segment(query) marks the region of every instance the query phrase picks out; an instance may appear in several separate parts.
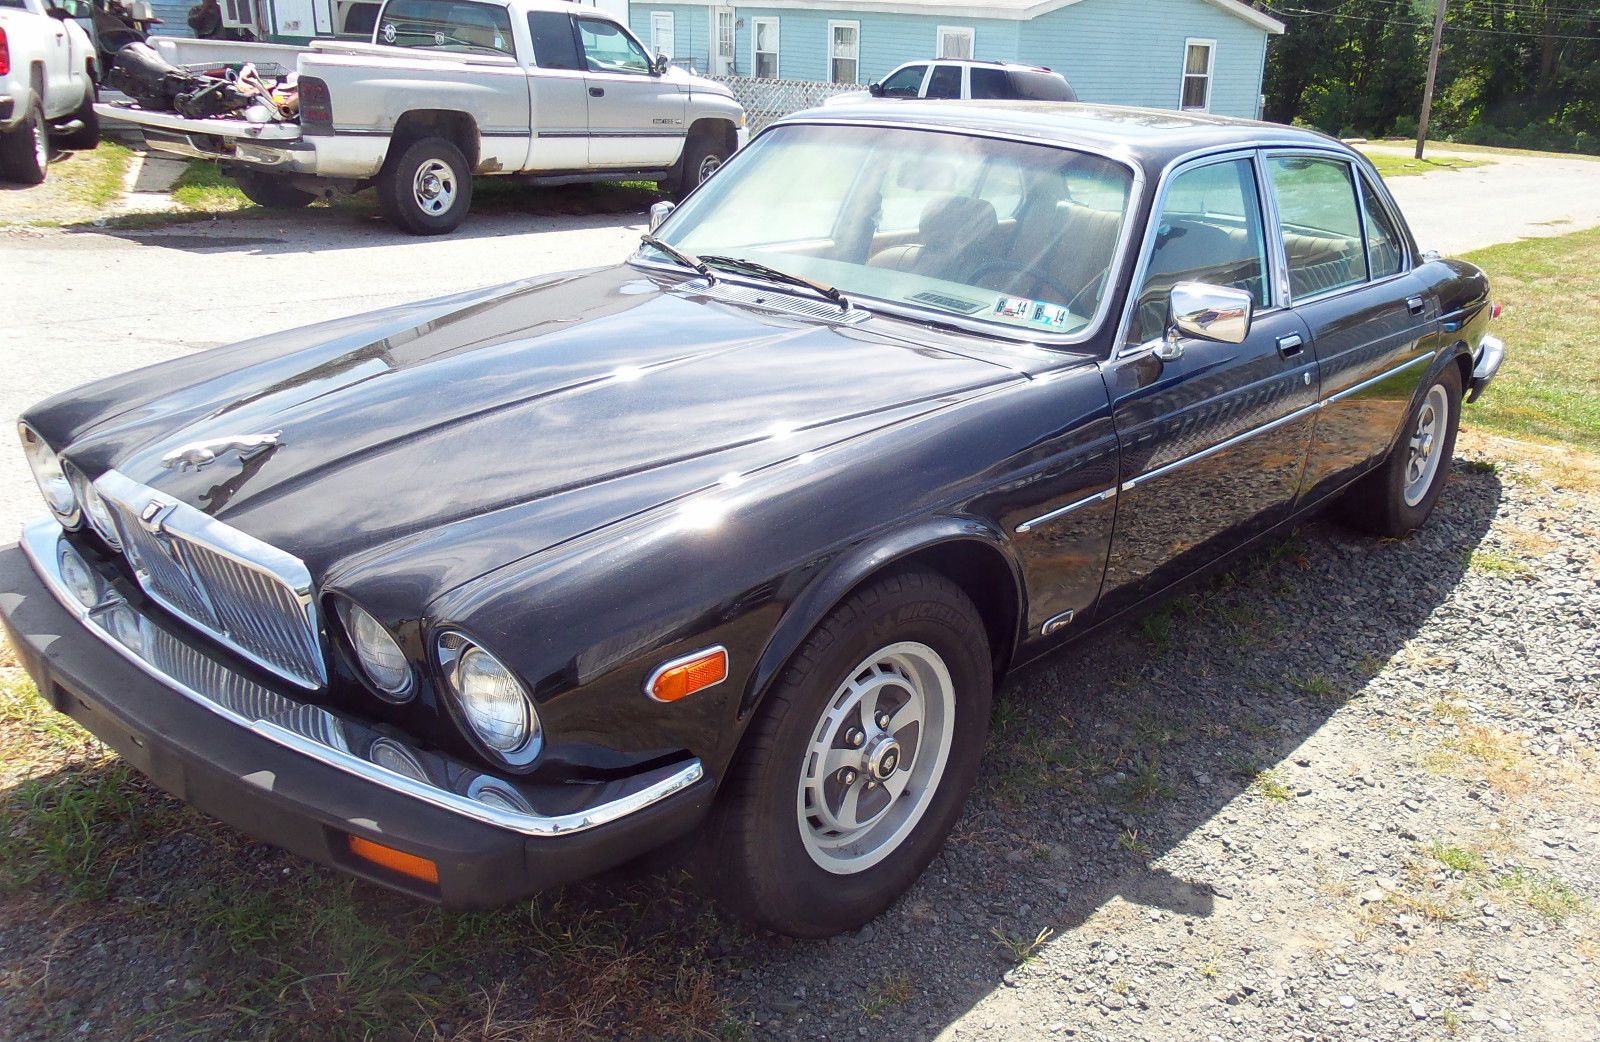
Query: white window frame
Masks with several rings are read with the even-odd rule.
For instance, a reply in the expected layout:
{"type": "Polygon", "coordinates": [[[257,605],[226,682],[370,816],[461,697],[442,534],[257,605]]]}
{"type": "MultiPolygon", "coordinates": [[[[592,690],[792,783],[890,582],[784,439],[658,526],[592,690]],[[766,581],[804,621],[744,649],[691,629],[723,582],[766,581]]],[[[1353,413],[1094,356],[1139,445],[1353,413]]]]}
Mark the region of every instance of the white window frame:
{"type": "Polygon", "coordinates": [[[674,13],[670,11],[653,11],[650,15],[650,50],[652,59],[660,54],[665,54],[670,58],[675,57],[675,34],[674,13]],[[669,46],[662,48],[659,42],[663,27],[669,46]]]}
{"type": "Polygon", "coordinates": [[[1180,69],[1180,85],[1178,103],[1178,108],[1183,111],[1209,112],[1214,88],[1214,75],[1217,47],[1217,40],[1208,38],[1188,38],[1185,42],[1180,69]],[[1200,79],[1202,74],[1191,74],[1188,70],[1188,61],[1190,50],[1199,45],[1207,48],[1208,61],[1206,70],[1203,76],[1205,83],[1205,103],[1200,107],[1185,106],[1188,82],[1191,78],[1200,79]]]}
{"type": "Polygon", "coordinates": [[[735,71],[737,64],[737,16],[734,8],[728,5],[714,3],[709,6],[710,24],[709,28],[710,36],[709,70],[712,75],[730,75],[735,71]],[[728,26],[729,49],[725,54],[721,49],[721,28],[720,21],[723,15],[727,16],[728,26]]]}
{"type": "Polygon", "coordinates": [[[751,18],[751,37],[752,49],[751,76],[759,78],[760,63],[759,58],[761,54],[771,54],[773,58],[774,74],[771,79],[781,79],[781,52],[780,19],[774,16],[764,16],[751,18]],[[758,51],[757,47],[760,35],[760,27],[764,24],[770,24],[772,28],[772,36],[773,49],[769,51],[758,51]]]}
{"type": "Polygon", "coordinates": [[[831,82],[859,84],[860,80],[861,50],[861,26],[859,20],[829,20],[827,24],[827,35],[828,73],[831,82]],[[834,49],[836,41],[835,28],[848,28],[854,32],[854,48],[855,52],[853,56],[841,56],[836,54],[834,49]],[[848,80],[837,80],[834,75],[834,63],[838,60],[853,61],[855,68],[855,76],[848,80]]]}
{"type": "Polygon", "coordinates": [[[975,28],[968,26],[951,26],[939,25],[936,30],[935,61],[942,60],[970,60],[976,58],[975,43],[975,28]],[[965,37],[967,41],[967,54],[961,56],[945,54],[944,42],[947,36],[954,37],[965,37]]]}

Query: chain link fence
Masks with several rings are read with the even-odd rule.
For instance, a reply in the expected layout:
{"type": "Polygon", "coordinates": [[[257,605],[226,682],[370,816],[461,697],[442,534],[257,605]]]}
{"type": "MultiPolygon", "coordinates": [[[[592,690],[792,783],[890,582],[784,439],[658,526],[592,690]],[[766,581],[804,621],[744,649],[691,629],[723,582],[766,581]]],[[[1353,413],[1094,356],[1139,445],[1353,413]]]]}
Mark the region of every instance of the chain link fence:
{"type": "Polygon", "coordinates": [[[747,124],[753,135],[772,122],[790,113],[821,105],[828,98],[846,93],[865,90],[860,85],[827,83],[811,81],[762,79],[733,76],[716,76],[711,78],[729,87],[746,112],[747,124]]]}

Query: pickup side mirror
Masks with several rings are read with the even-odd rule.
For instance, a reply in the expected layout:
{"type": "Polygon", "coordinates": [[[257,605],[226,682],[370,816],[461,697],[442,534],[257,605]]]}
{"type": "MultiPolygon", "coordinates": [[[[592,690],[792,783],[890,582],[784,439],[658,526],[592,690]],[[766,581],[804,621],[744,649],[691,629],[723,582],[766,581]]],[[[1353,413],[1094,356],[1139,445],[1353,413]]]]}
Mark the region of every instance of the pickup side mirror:
{"type": "Polygon", "coordinates": [[[883,97],[885,92],[882,82],[874,82],[868,85],[868,91],[871,96],[877,98],[883,97]]]}
{"type": "Polygon", "coordinates": [[[1168,362],[1182,356],[1183,348],[1178,336],[1183,336],[1233,344],[1240,344],[1248,337],[1252,322],[1254,301],[1253,295],[1247,291],[1195,282],[1181,282],[1172,288],[1169,298],[1169,320],[1167,333],[1155,350],[1156,357],[1168,362]]]}
{"type": "Polygon", "coordinates": [[[671,59],[666,54],[657,54],[651,64],[651,71],[653,75],[660,76],[665,74],[671,66],[671,59]]]}

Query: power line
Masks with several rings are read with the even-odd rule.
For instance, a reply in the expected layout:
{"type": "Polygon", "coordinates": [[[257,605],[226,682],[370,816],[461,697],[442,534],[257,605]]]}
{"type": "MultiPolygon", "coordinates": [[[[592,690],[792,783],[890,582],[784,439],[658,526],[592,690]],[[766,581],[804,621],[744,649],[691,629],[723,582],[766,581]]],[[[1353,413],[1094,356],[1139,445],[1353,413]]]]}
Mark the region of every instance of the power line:
{"type": "MultiPolygon", "coordinates": [[[[1303,9],[1266,7],[1266,13],[1279,17],[1318,18],[1328,18],[1425,29],[1433,28],[1429,23],[1331,12],[1313,11],[1303,9]]],[[[1600,36],[1560,34],[1551,34],[1536,32],[1493,29],[1469,26],[1452,25],[1445,28],[1446,33],[1463,32],[1488,35],[1572,41],[1600,42],[1600,36]]]]}

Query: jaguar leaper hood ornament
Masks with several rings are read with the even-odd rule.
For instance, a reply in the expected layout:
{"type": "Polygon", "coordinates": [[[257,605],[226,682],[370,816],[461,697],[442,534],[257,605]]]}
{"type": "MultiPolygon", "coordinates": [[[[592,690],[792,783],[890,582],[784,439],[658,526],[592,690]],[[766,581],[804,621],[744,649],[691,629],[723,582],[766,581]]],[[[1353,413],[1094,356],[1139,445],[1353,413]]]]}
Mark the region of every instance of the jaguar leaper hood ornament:
{"type": "Polygon", "coordinates": [[[183,471],[201,469],[215,461],[218,457],[229,452],[236,452],[242,462],[277,448],[281,442],[281,430],[268,433],[235,435],[187,444],[162,457],[163,468],[183,471]]]}

